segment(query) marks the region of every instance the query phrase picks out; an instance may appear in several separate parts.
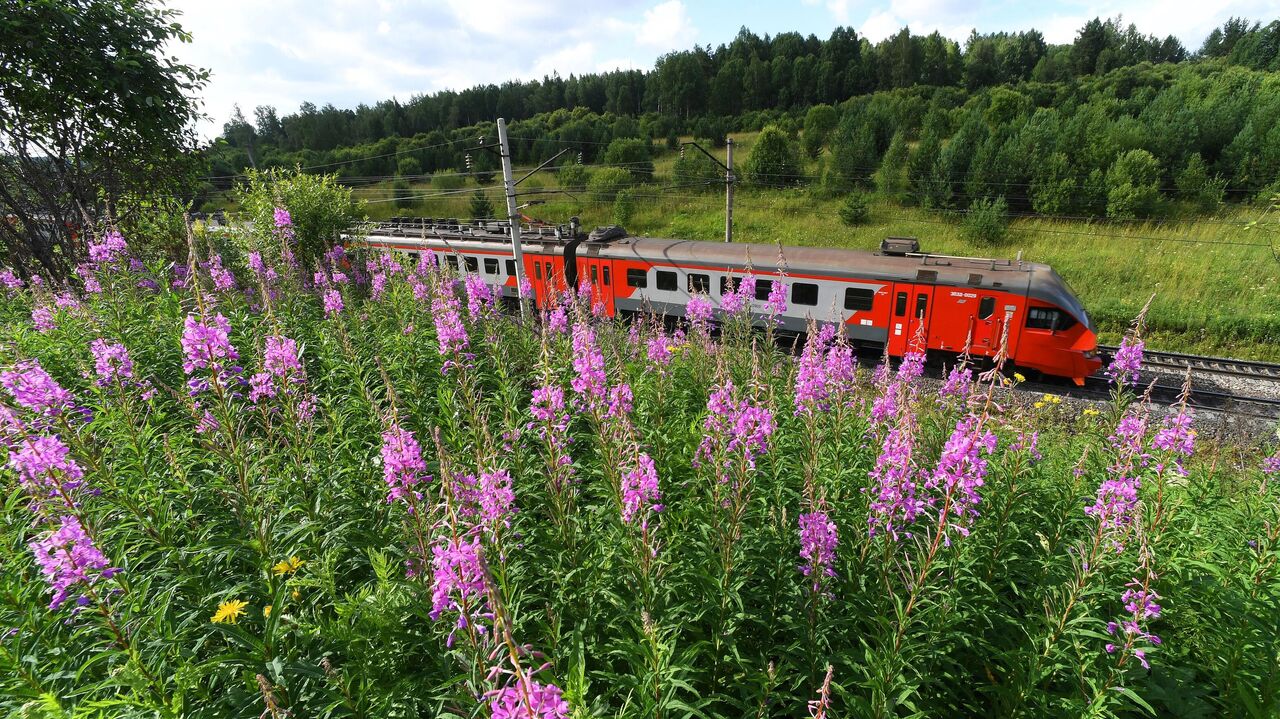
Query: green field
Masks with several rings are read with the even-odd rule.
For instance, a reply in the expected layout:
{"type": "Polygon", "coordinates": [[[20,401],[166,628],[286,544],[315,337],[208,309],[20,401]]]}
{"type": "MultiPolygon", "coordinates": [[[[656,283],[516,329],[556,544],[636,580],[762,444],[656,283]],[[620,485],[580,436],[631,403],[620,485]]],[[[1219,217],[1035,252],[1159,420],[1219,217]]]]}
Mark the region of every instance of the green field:
{"type": "MultiPolygon", "coordinates": [[[[825,199],[807,189],[763,189],[739,185],[735,207],[734,239],[743,242],[873,249],[887,235],[919,237],[923,250],[944,254],[1023,259],[1050,264],[1073,286],[1101,328],[1103,342],[1115,343],[1148,298],[1154,296],[1149,317],[1150,345],[1161,349],[1280,361],[1280,265],[1272,251],[1273,235],[1244,227],[1259,211],[1244,206],[1213,217],[1121,222],[1050,219],[1033,217],[1013,218],[1005,244],[981,247],[966,241],[954,216],[873,198],[870,223],[855,228],[843,225],[836,214],[842,199],[825,199]]],[[[670,188],[674,152],[663,151],[655,160],[655,181],[634,188],[635,210],[627,229],[634,234],[713,240],[723,238],[724,198],[722,189],[670,188]]],[[[545,190],[558,187],[554,174],[542,172],[521,185],[521,192],[532,192],[520,201],[539,200],[543,203],[522,210],[528,215],[554,224],[576,214],[587,227],[613,222],[613,204],[580,194],[573,198],[545,190]]],[[[413,207],[396,210],[388,183],[357,188],[354,194],[368,202],[368,215],[376,220],[397,214],[466,217],[470,198],[469,192],[431,197],[446,191],[428,184],[412,185],[413,207]]],[[[739,164],[748,156],[754,134],[735,135],[739,164]]],[[[500,188],[486,190],[496,208],[502,205],[500,188]]],[[[773,256],[757,258],[762,265],[774,262],[773,256]]]]}

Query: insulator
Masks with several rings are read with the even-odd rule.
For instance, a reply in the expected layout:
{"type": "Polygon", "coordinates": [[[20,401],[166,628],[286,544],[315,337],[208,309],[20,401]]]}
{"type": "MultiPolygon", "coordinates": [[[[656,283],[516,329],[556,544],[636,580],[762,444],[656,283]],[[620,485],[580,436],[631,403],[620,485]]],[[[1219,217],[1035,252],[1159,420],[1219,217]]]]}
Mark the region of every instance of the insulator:
{"type": "Polygon", "coordinates": [[[577,164],[581,165],[582,163],[583,165],[583,158],[584,156],[582,151],[578,151],[577,154],[577,164]]]}
{"type": "Polygon", "coordinates": [[[465,153],[465,165],[469,173],[472,169],[473,161],[470,153],[465,153]]]}

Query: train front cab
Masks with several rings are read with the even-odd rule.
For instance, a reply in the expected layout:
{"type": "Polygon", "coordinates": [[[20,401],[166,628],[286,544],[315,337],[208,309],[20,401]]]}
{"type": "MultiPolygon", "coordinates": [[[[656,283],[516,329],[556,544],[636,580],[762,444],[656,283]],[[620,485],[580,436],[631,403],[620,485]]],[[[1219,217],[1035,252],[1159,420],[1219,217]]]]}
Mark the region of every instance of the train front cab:
{"type": "Polygon", "coordinates": [[[1086,378],[1097,372],[1103,364],[1098,356],[1096,332],[1083,321],[1068,310],[1032,299],[1027,304],[1014,360],[1018,364],[1047,374],[1071,378],[1077,385],[1083,385],[1086,378]]]}

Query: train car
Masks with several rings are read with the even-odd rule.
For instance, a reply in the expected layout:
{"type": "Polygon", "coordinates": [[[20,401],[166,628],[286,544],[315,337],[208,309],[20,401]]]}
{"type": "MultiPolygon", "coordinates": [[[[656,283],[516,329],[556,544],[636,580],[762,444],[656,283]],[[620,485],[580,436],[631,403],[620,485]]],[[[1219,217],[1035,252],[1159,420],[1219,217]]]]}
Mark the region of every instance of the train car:
{"type": "MultiPolygon", "coordinates": [[[[923,253],[913,238],[886,238],[879,252],[810,247],[784,247],[785,272],[775,267],[779,249],[771,245],[695,241],[631,236],[618,227],[600,228],[585,236],[572,225],[522,227],[523,265],[538,307],[546,307],[554,293],[589,284],[593,298],[609,316],[649,312],[681,318],[692,295],[705,294],[715,306],[748,272],[757,278],[753,315],[762,323],[766,318],[765,304],[773,279],[786,285],[787,309],[777,320],[782,331],[803,334],[811,321],[838,323],[859,349],[899,357],[911,351],[994,359],[1003,348],[1007,360],[1020,368],[1081,383],[1100,368],[1095,328],[1082,304],[1060,276],[1047,265],[1022,261],[942,256],[923,253]]],[[[476,273],[513,299],[516,295],[516,270],[507,223],[404,218],[372,227],[363,240],[368,246],[416,254],[430,250],[459,272],[476,273]]]]}

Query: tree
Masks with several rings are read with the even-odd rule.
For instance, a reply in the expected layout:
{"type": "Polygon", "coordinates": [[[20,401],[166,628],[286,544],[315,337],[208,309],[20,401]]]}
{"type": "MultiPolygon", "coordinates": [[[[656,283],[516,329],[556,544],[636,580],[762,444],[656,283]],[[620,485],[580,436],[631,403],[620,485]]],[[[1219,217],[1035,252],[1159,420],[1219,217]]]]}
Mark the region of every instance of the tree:
{"type": "Polygon", "coordinates": [[[769,125],[763,129],[757,139],[745,164],[745,175],[748,181],[758,185],[775,187],[801,184],[803,169],[797,149],[785,132],[776,125],[769,125]]]}
{"type": "Polygon", "coordinates": [[[194,95],[207,81],[207,73],[172,59],[170,43],[189,41],[190,37],[175,21],[175,13],[149,0],[126,3],[103,0],[27,0],[0,11],[0,178],[0,216],[13,218],[0,224],[0,236],[9,261],[23,274],[42,272],[62,277],[85,251],[83,240],[112,226],[127,226],[157,196],[191,196],[195,185],[196,140],[192,127],[200,112],[194,95]]]}
{"type": "Polygon", "coordinates": [[[610,202],[614,201],[618,193],[632,185],[633,179],[630,173],[620,168],[612,167],[602,167],[592,173],[587,185],[587,189],[592,200],[599,202],[610,202]]]}
{"type": "Polygon", "coordinates": [[[397,179],[392,183],[393,201],[394,206],[398,209],[407,209],[412,207],[415,202],[408,182],[402,179],[397,179]]]}
{"type": "Polygon", "coordinates": [[[878,169],[875,174],[874,179],[877,188],[882,195],[895,200],[902,201],[907,189],[907,173],[909,154],[904,133],[900,129],[894,135],[878,169]]]}
{"type": "Polygon", "coordinates": [[[237,187],[236,198],[240,206],[253,222],[254,232],[245,240],[251,245],[245,249],[256,249],[279,266],[282,252],[282,241],[275,233],[275,208],[284,208],[290,212],[293,231],[292,250],[301,267],[309,268],[340,239],[340,235],[351,227],[354,221],[364,215],[364,202],[352,200],[352,190],[339,184],[336,174],[323,175],[307,174],[297,170],[271,170],[259,172],[251,170],[243,182],[237,187]]]}
{"type": "Polygon", "coordinates": [[[635,206],[635,201],[631,190],[628,189],[618,192],[614,201],[612,217],[614,224],[625,227],[631,220],[634,214],[635,206]]]}
{"type": "Polygon", "coordinates": [[[1199,153],[1194,153],[1190,157],[1186,165],[1176,178],[1177,187],[1182,198],[1192,203],[1199,212],[1212,212],[1221,205],[1225,190],[1226,181],[1218,176],[1210,177],[1207,167],[1199,153]]]}
{"type": "Polygon", "coordinates": [[[1113,218],[1131,218],[1148,217],[1153,213],[1160,199],[1159,184],[1161,173],[1159,163],[1153,155],[1145,150],[1131,150],[1118,157],[1107,173],[1107,216],[1113,218]]]}
{"type": "Polygon", "coordinates": [[[933,208],[942,206],[943,199],[940,195],[941,188],[935,170],[939,166],[941,155],[941,143],[937,133],[932,131],[926,131],[917,147],[911,152],[907,167],[907,184],[913,200],[922,207],[933,208]]]}
{"type": "Polygon", "coordinates": [[[679,185],[691,185],[693,189],[712,189],[724,182],[724,171],[718,164],[708,157],[695,149],[685,147],[673,165],[672,176],[673,183],[679,185]]]}
{"type": "Polygon", "coordinates": [[[879,160],[874,133],[869,123],[859,123],[851,116],[847,116],[831,142],[831,162],[826,183],[832,191],[845,192],[857,186],[867,186],[870,174],[877,165],[879,160]]]}
{"type": "Polygon", "coordinates": [[[495,215],[494,206],[482,189],[477,189],[471,196],[468,209],[470,218],[474,220],[494,219],[495,215]]]}
{"type": "Polygon", "coordinates": [[[636,138],[620,138],[612,141],[608,146],[603,158],[605,164],[619,166],[629,171],[637,181],[646,181],[652,178],[654,167],[651,157],[651,149],[648,141],[636,138]]]}
{"type": "Polygon", "coordinates": [[[982,198],[971,204],[962,226],[962,235],[972,243],[989,246],[1002,243],[1007,235],[1008,221],[1008,211],[1005,199],[1001,196],[994,198],[982,198]]]}
{"type": "Polygon", "coordinates": [[[413,157],[403,157],[398,160],[397,165],[396,174],[400,176],[419,176],[423,173],[420,161],[413,157]]]}
{"type": "Polygon", "coordinates": [[[557,176],[561,189],[570,192],[580,192],[586,188],[589,179],[590,173],[586,167],[575,163],[563,165],[558,171],[557,176]]]}
{"type": "Polygon", "coordinates": [[[1068,157],[1064,153],[1056,152],[1051,154],[1034,168],[1030,192],[1031,205],[1035,212],[1051,215],[1065,214],[1073,210],[1073,198],[1076,193],[1076,183],[1068,157]]]}
{"type": "Polygon", "coordinates": [[[854,192],[849,194],[838,210],[839,217],[844,224],[850,227],[864,224],[870,220],[870,213],[866,197],[862,192],[854,192]]]}
{"type": "Polygon", "coordinates": [[[826,144],[838,121],[838,116],[835,109],[831,106],[826,104],[819,104],[810,108],[806,115],[804,123],[803,142],[805,154],[812,158],[816,158],[826,144]]]}

